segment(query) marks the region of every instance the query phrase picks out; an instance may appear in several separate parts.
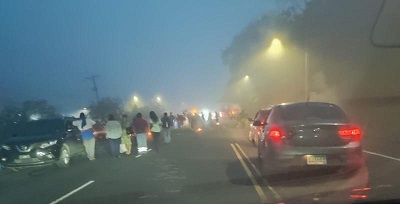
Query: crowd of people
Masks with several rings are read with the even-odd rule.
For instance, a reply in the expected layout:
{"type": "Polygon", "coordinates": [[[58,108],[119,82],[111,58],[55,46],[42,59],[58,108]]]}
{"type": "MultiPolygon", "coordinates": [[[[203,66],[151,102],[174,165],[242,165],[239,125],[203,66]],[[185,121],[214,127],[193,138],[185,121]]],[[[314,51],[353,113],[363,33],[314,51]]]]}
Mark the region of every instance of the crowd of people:
{"type": "MultiPolygon", "coordinates": [[[[140,154],[143,154],[150,151],[148,141],[152,141],[154,150],[158,153],[160,150],[159,148],[161,141],[167,144],[171,142],[171,130],[174,126],[174,122],[178,119],[171,113],[164,113],[163,117],[159,118],[155,112],[151,111],[149,114],[149,121],[146,121],[141,113],[137,113],[135,118],[129,123],[127,115],[122,115],[121,120],[117,120],[114,114],[109,114],[105,127],[106,138],[109,144],[110,152],[113,157],[120,157],[121,153],[129,155],[133,152],[140,154]]],[[[82,112],[78,120],[73,121],[73,125],[77,127],[80,130],[84,146],[89,160],[95,160],[95,137],[93,133],[93,127],[96,123],[95,121],[88,117],[82,112]]]]}
{"type": "MultiPolygon", "coordinates": [[[[195,129],[200,128],[213,123],[213,119],[211,111],[208,115],[207,115],[202,112],[200,114],[196,113],[187,115],[188,121],[191,128],[195,129]]],[[[215,112],[215,124],[219,125],[219,116],[218,112],[215,112]]]]}

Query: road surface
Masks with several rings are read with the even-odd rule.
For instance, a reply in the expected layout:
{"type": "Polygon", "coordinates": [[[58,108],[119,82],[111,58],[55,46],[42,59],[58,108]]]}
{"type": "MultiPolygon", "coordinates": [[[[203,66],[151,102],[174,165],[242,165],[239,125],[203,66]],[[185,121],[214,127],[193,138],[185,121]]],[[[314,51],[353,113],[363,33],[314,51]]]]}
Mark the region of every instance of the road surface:
{"type": "MultiPolygon", "coordinates": [[[[206,129],[200,134],[188,129],[173,130],[172,135],[172,143],[162,145],[159,155],[153,150],[140,157],[130,156],[124,156],[120,158],[112,158],[104,154],[99,155],[95,161],[87,161],[83,159],[76,159],[69,168],[59,169],[53,166],[21,170],[17,172],[8,171],[2,171],[0,175],[0,203],[142,203],[274,203],[282,201],[297,203],[303,202],[308,203],[323,200],[331,201],[344,195],[349,198],[348,189],[358,189],[388,187],[392,190],[400,183],[400,177],[396,176],[400,169],[400,159],[394,155],[381,154],[376,148],[373,152],[366,149],[365,156],[367,160],[367,165],[356,172],[324,171],[288,174],[266,179],[259,175],[259,164],[256,158],[257,151],[248,140],[246,130],[220,126],[206,129]]],[[[353,199],[364,199],[367,195],[361,194],[353,199]]],[[[365,147],[374,146],[366,141],[365,147]]]]}

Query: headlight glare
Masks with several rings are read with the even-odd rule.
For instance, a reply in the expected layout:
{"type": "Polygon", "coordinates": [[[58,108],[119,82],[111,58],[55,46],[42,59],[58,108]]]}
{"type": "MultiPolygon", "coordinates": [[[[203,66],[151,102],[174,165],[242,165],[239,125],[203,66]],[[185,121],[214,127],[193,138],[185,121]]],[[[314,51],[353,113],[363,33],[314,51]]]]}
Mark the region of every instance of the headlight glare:
{"type": "Polygon", "coordinates": [[[40,145],[40,148],[44,149],[42,148],[47,148],[47,147],[55,145],[57,142],[57,140],[53,140],[51,141],[45,142],[40,145]]]}
{"type": "Polygon", "coordinates": [[[4,144],[0,146],[1,148],[0,149],[3,149],[8,151],[11,150],[10,146],[6,145],[5,146],[4,144]]]}

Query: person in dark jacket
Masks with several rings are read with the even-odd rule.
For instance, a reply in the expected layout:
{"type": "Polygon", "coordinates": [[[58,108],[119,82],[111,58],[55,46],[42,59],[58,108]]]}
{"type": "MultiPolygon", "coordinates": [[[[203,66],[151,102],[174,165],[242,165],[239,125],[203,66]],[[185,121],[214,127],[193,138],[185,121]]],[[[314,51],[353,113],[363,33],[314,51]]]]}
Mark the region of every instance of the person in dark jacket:
{"type": "Polygon", "coordinates": [[[164,140],[164,142],[168,144],[169,143],[171,142],[171,124],[173,124],[170,120],[170,118],[167,113],[164,113],[164,115],[161,119],[162,125],[162,136],[164,140]]]}
{"type": "Polygon", "coordinates": [[[149,126],[147,121],[142,118],[142,114],[140,113],[138,113],[132,123],[132,128],[135,135],[136,135],[137,147],[139,154],[142,153],[146,152],[148,151],[147,138],[147,133],[149,130],[149,126]]]}
{"type": "Polygon", "coordinates": [[[150,111],[150,119],[149,124],[150,122],[150,128],[151,134],[153,138],[153,142],[154,148],[157,153],[159,152],[159,141],[161,136],[162,124],[160,119],[159,119],[154,111],[150,111]]]}

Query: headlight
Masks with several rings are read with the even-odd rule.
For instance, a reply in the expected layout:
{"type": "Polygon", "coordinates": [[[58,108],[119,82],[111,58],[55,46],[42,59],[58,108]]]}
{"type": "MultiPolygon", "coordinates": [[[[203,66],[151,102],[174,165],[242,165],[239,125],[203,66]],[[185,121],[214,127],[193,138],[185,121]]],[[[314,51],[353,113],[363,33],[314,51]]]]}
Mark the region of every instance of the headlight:
{"type": "Polygon", "coordinates": [[[57,140],[51,140],[53,141],[49,141],[41,144],[40,147],[40,148],[44,149],[42,148],[47,148],[48,147],[56,144],[57,142],[57,140]]]}
{"type": "Polygon", "coordinates": [[[6,145],[1,145],[1,147],[0,145],[1,149],[7,150],[7,151],[11,150],[10,146],[6,145]]]}

